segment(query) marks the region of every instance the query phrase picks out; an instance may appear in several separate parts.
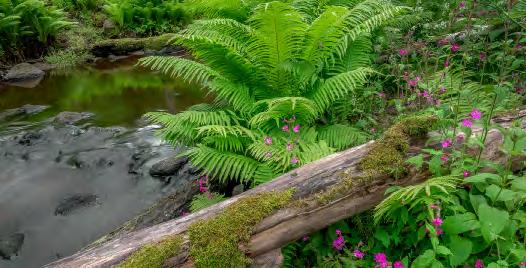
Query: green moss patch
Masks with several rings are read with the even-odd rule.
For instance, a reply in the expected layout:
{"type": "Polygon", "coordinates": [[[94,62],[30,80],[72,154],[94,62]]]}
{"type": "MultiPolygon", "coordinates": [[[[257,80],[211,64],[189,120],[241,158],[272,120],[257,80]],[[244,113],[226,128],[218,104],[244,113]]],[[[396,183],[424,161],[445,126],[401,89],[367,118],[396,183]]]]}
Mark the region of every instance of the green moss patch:
{"type": "Polygon", "coordinates": [[[188,231],[190,239],[190,255],[196,267],[232,268],[241,267],[245,267],[252,261],[239,248],[239,244],[248,242],[253,228],[258,223],[263,219],[271,214],[275,210],[283,207],[290,202],[293,194],[292,190],[281,192],[268,192],[245,198],[240,200],[226,209],[220,214],[212,219],[202,220],[191,225],[188,231]]]}
{"type": "Polygon", "coordinates": [[[175,255],[180,251],[183,240],[180,236],[174,236],[157,243],[145,246],[133,254],[126,260],[122,263],[116,267],[123,268],[162,268],[165,261],[169,258],[175,255]]]}
{"type": "Polygon", "coordinates": [[[174,34],[166,34],[158,36],[143,38],[133,38],[111,39],[104,40],[95,44],[92,49],[92,51],[95,55],[107,53],[111,53],[116,55],[120,55],[139,50],[146,49],[159,50],[166,46],[167,46],[168,41],[174,37],[174,34]]]}
{"type": "Polygon", "coordinates": [[[436,120],[433,116],[427,115],[420,115],[418,116],[411,116],[403,119],[395,124],[385,132],[382,138],[375,142],[368,154],[362,161],[360,166],[368,175],[372,175],[380,173],[397,175],[403,170],[403,166],[404,159],[410,144],[410,138],[425,135],[432,129],[436,120]]]}

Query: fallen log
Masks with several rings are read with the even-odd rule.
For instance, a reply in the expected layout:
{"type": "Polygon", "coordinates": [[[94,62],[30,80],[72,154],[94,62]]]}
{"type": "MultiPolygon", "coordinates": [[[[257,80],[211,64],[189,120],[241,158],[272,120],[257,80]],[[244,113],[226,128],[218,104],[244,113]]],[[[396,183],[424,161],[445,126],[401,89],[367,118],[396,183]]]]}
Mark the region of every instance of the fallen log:
{"type": "MultiPolygon", "coordinates": [[[[306,235],[324,228],[340,220],[372,208],[384,198],[385,189],[394,185],[402,186],[416,184],[425,180],[429,175],[411,169],[401,179],[395,179],[381,172],[367,173],[361,167],[361,163],[378,141],[371,142],[331,155],[301,167],[278,177],[272,181],[257,187],[242,194],[190,215],[118,237],[104,244],[84,250],[73,255],[49,264],[43,267],[110,267],[121,262],[144,245],[161,241],[168,236],[182,235],[184,239],[181,253],[165,262],[165,267],[193,267],[189,254],[190,243],[186,234],[190,225],[200,220],[214,217],[231,205],[246,197],[272,191],[284,191],[291,188],[295,189],[293,199],[295,204],[280,210],[263,220],[255,226],[249,242],[239,247],[254,259],[253,267],[278,267],[281,247],[306,235]],[[272,259],[279,259],[272,264],[268,261],[272,259]],[[342,190],[338,191],[339,186],[342,190]]],[[[486,159],[497,161],[502,160],[504,156],[500,154],[498,145],[502,138],[498,131],[492,129],[487,136],[487,147],[483,154],[486,159]]],[[[515,119],[525,120],[526,112],[521,110],[513,115],[502,116],[493,120],[505,126],[515,119]]],[[[410,147],[406,152],[408,156],[420,151],[424,146],[425,138],[411,139],[410,147]]],[[[475,134],[482,129],[474,129],[475,134]]]]}

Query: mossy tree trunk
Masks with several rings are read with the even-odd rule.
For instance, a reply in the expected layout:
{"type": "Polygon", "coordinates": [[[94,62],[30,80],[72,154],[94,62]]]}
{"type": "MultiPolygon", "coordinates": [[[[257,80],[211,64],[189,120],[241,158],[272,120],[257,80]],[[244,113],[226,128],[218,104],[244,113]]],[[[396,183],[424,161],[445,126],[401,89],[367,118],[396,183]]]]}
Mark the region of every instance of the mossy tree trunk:
{"type": "MultiPolygon", "coordinates": [[[[147,244],[160,241],[169,236],[181,235],[183,239],[182,250],[175,256],[165,262],[165,267],[194,267],[189,254],[191,243],[188,239],[187,231],[192,224],[200,220],[211,218],[221,213],[226,208],[246,197],[273,191],[285,191],[291,188],[295,189],[291,204],[279,210],[256,225],[248,242],[238,246],[250,257],[254,259],[253,267],[279,267],[279,248],[306,235],[322,229],[336,222],[372,208],[384,198],[384,193],[387,188],[396,185],[410,185],[422,182],[430,175],[409,168],[398,180],[381,172],[363,171],[362,162],[380,141],[367,143],[324,158],[301,167],[283,175],[268,183],[259,186],[242,194],[193,214],[128,234],[93,248],[86,249],[76,254],[50,264],[44,267],[108,267],[120,263],[131,254],[147,244]],[[272,259],[278,262],[268,262],[272,259]]],[[[504,155],[500,153],[501,136],[497,130],[491,130],[486,141],[487,147],[482,156],[494,161],[504,161],[504,155]]],[[[409,147],[404,150],[405,157],[409,157],[419,152],[423,148],[426,137],[410,139],[409,147]]],[[[519,119],[523,121],[526,116],[526,110],[522,110],[514,115],[496,117],[494,121],[506,126],[513,120],[519,119]]],[[[474,133],[481,132],[481,129],[474,129],[474,133]]],[[[377,169],[384,170],[384,166],[377,169]]],[[[515,162],[520,165],[521,161],[515,162]]]]}

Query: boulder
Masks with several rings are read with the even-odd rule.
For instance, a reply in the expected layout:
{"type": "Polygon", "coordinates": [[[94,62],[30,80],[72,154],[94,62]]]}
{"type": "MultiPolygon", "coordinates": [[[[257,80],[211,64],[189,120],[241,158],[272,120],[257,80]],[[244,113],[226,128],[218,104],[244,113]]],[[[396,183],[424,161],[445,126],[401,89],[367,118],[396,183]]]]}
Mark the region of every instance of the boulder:
{"type": "Polygon", "coordinates": [[[10,69],[9,69],[7,73],[3,78],[4,81],[9,82],[20,82],[30,80],[34,80],[39,79],[43,77],[45,73],[40,69],[28,63],[22,63],[14,66],[10,69]]]}
{"type": "Polygon", "coordinates": [[[149,172],[151,176],[158,177],[162,177],[174,175],[181,169],[182,169],[185,164],[188,163],[188,157],[184,156],[186,157],[171,157],[160,161],[152,166],[149,172]]]}
{"type": "Polygon", "coordinates": [[[21,233],[15,233],[5,237],[0,237],[0,258],[8,260],[12,258],[12,257],[17,255],[20,250],[22,246],[24,241],[25,235],[21,233]]]}
{"type": "Polygon", "coordinates": [[[62,199],[56,208],[54,214],[59,215],[65,216],[70,214],[75,211],[81,208],[93,206],[97,204],[98,196],[94,194],[76,194],[69,196],[62,199]]]}
{"type": "Polygon", "coordinates": [[[85,112],[69,112],[65,111],[60,113],[55,117],[54,122],[57,123],[67,125],[71,125],[83,120],[87,119],[93,116],[93,113],[85,112]]]}

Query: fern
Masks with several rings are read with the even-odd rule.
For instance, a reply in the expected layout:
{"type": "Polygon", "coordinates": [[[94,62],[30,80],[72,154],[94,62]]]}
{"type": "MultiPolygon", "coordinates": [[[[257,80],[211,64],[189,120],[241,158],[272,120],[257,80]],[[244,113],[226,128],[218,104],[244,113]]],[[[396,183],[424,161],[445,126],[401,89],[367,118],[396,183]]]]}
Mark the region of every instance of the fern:
{"type": "Polygon", "coordinates": [[[187,4],[195,4],[195,10],[208,17],[215,17],[236,5],[238,9],[247,6],[255,7],[246,20],[217,18],[198,20],[168,42],[185,46],[192,54],[192,59],[163,56],[146,57],[140,61],[141,65],[149,67],[153,70],[199,84],[215,97],[215,104],[197,106],[179,114],[151,113],[146,116],[164,127],[160,132],[161,136],[173,143],[182,142],[194,146],[186,153],[195,165],[203,169],[207,175],[222,182],[233,180],[255,184],[263,183],[284,172],[332,153],[363,142],[367,139],[367,135],[355,128],[344,117],[337,120],[318,120],[332,112],[332,106],[355,96],[360,96],[368,76],[374,72],[369,66],[371,49],[370,32],[380,26],[388,23],[405,9],[394,5],[385,0],[303,0],[313,5],[296,2],[292,5],[277,1],[266,3],[255,1],[214,1],[190,0],[187,4]],[[270,136],[274,142],[263,142],[270,136]]]}
{"type": "Polygon", "coordinates": [[[196,212],[200,210],[221,202],[227,199],[224,195],[216,193],[200,193],[202,194],[195,195],[192,199],[190,209],[192,213],[196,212]]]}

